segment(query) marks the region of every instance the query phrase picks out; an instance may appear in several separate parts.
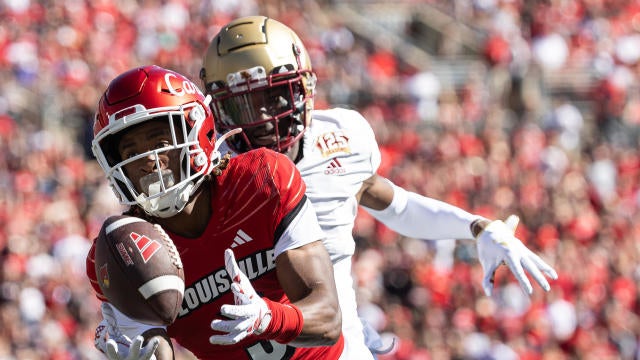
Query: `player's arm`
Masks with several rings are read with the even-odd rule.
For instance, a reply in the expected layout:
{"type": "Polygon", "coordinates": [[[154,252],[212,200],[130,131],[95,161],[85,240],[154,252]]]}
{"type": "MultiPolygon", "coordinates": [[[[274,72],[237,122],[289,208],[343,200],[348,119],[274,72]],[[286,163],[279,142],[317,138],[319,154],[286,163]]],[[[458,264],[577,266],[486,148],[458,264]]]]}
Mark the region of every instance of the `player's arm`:
{"type": "Polygon", "coordinates": [[[339,339],[341,332],[341,314],[332,273],[333,269],[328,254],[319,240],[284,252],[276,258],[277,274],[282,287],[293,302],[289,304],[277,302],[258,295],[246,275],[240,271],[231,248],[225,251],[225,267],[232,281],[231,289],[234,295],[234,304],[224,304],[219,311],[228,319],[216,319],[212,321],[211,328],[223,334],[210,336],[209,341],[214,344],[227,345],[238,343],[250,335],[256,335],[261,339],[273,340],[283,344],[307,347],[333,345],[339,339]]]}
{"type": "Polygon", "coordinates": [[[390,181],[376,174],[365,181],[358,195],[360,203],[371,215],[391,229],[405,236],[421,239],[437,240],[444,239],[476,239],[479,259],[484,270],[483,287],[487,295],[491,294],[493,287],[493,277],[498,266],[503,263],[507,264],[522,287],[529,294],[533,291],[525,272],[529,273],[544,290],[548,291],[550,287],[544,275],[554,279],[558,278],[556,272],[537,255],[527,248],[514,234],[518,221],[514,215],[504,222],[500,220],[492,221],[470,213],[456,206],[411,192],[397,186],[390,181]]]}
{"type": "Polygon", "coordinates": [[[275,249],[277,274],[280,285],[292,304],[280,303],[258,295],[246,275],[240,271],[233,253],[229,248],[225,252],[225,267],[233,282],[231,288],[234,294],[234,304],[226,304],[221,307],[221,314],[231,320],[221,319],[212,320],[211,328],[224,334],[210,336],[210,343],[226,345],[234,344],[253,334],[263,339],[274,340],[280,343],[307,347],[332,345],[339,339],[341,332],[341,316],[333,274],[333,268],[327,251],[318,239],[322,234],[309,201],[305,197],[294,212],[295,216],[287,217],[287,225],[279,239],[275,249]]]}
{"type": "Polygon", "coordinates": [[[278,189],[279,204],[274,210],[274,216],[278,226],[274,229],[275,243],[274,253],[278,280],[291,304],[286,304],[270,300],[259,296],[246,276],[238,268],[233,252],[229,248],[225,252],[225,268],[233,282],[231,288],[234,294],[234,305],[226,304],[221,307],[221,314],[231,320],[219,319],[213,320],[211,328],[224,334],[210,336],[210,342],[216,344],[235,344],[253,333],[261,338],[285,344],[291,343],[297,346],[320,346],[333,344],[339,340],[341,332],[341,314],[338,302],[332,266],[328,253],[320,241],[324,235],[318,223],[316,214],[305,193],[306,188],[295,165],[284,155],[271,151],[264,150],[262,154],[270,164],[269,168],[273,170],[272,177],[274,187],[278,189]]]}
{"type": "Polygon", "coordinates": [[[333,273],[333,268],[328,254],[321,241],[316,241],[307,245],[286,251],[276,258],[277,272],[281,285],[292,302],[302,313],[303,323],[302,331],[292,343],[296,346],[317,346],[334,344],[340,336],[341,322],[341,314],[339,306],[333,273]]]}
{"type": "Polygon", "coordinates": [[[484,218],[472,214],[460,208],[438,200],[407,191],[395,185],[390,181],[376,174],[364,182],[359,194],[359,202],[370,214],[393,230],[405,236],[423,239],[435,240],[452,239],[475,239],[470,226],[476,221],[484,218]]]}
{"type": "MultiPolygon", "coordinates": [[[[304,195],[306,187],[296,167],[288,158],[278,155],[281,160],[278,168],[279,172],[273,177],[281,185],[281,209],[285,215],[281,217],[276,233],[280,235],[275,245],[276,269],[279,281],[287,296],[298,313],[301,329],[295,337],[291,337],[291,343],[297,346],[315,346],[332,345],[339,339],[341,332],[341,315],[333,272],[333,267],[328,253],[321,241],[324,235],[317,220],[317,216],[308,198],[304,195]]],[[[285,326],[291,326],[290,322],[285,326]]]]}

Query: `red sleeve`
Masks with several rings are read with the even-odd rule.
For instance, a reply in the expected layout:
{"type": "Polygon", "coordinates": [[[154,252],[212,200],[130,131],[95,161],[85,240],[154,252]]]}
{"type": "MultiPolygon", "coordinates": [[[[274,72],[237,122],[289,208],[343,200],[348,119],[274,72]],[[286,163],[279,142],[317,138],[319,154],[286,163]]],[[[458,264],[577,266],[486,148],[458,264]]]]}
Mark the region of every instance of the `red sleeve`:
{"type": "Polygon", "coordinates": [[[294,163],[286,156],[279,153],[273,152],[274,158],[272,175],[276,186],[280,192],[280,204],[282,208],[282,211],[285,216],[299,207],[305,198],[306,186],[302,179],[300,174],[294,163]]]}
{"type": "Polygon", "coordinates": [[[233,158],[224,172],[215,178],[218,187],[212,200],[212,207],[221,211],[220,217],[224,219],[223,229],[234,226],[239,222],[249,217],[270,223],[270,231],[274,231],[274,239],[278,239],[282,233],[299,213],[306,201],[305,193],[306,187],[296,166],[287,156],[264,148],[259,148],[239,155],[233,158]]]}
{"type": "Polygon", "coordinates": [[[86,273],[91,285],[95,292],[97,298],[102,301],[107,301],[107,300],[102,293],[97,279],[97,275],[95,269],[95,244],[96,238],[94,240],[87,256],[86,261],[86,273]]]}
{"type": "Polygon", "coordinates": [[[278,240],[303,208],[306,201],[306,185],[294,163],[286,156],[280,153],[270,151],[267,156],[267,162],[272,166],[269,166],[274,185],[279,194],[279,210],[277,216],[278,222],[276,225],[274,238],[278,240]]]}

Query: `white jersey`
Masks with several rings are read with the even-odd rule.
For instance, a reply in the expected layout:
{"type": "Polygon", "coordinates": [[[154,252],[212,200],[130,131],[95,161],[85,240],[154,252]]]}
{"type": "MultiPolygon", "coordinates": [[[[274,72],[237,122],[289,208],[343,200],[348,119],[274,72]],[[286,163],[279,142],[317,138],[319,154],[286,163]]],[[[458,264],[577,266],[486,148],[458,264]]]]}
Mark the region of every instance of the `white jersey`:
{"type": "MultiPolygon", "coordinates": [[[[365,118],[356,111],[339,108],[326,110],[313,110],[311,123],[303,137],[303,158],[296,164],[307,187],[306,194],[313,206],[325,236],[323,242],[328,251],[334,266],[334,273],[342,314],[342,324],[345,341],[345,350],[341,359],[374,359],[365,344],[362,325],[358,317],[355,294],[351,272],[351,258],[355,250],[355,242],[352,233],[358,206],[356,195],[365,181],[376,173],[381,161],[381,157],[373,130],[365,118]]],[[[219,148],[223,154],[231,150],[223,143],[219,148]]]]}
{"type": "Polygon", "coordinates": [[[303,158],[297,164],[307,188],[307,195],[314,207],[320,225],[326,236],[325,245],[334,262],[354,254],[355,246],[352,233],[358,205],[356,195],[362,186],[363,182],[375,174],[380,164],[381,158],[373,130],[365,118],[356,111],[336,108],[328,110],[314,110],[311,123],[304,136],[303,145],[303,158]]]}

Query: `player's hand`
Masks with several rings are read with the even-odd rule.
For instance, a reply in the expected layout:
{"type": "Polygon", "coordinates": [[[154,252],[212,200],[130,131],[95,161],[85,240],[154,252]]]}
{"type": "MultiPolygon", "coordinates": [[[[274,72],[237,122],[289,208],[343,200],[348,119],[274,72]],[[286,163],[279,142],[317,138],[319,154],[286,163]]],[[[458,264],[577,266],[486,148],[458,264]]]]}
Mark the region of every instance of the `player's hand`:
{"type": "Polygon", "coordinates": [[[266,329],[271,319],[271,313],[265,301],[257,294],[246,275],[239,269],[232,250],[228,249],[224,253],[226,270],[232,281],[231,288],[234,295],[235,305],[226,304],[221,307],[221,314],[231,320],[213,320],[211,324],[212,329],[226,334],[211,336],[209,340],[211,344],[228,345],[237,343],[253,333],[260,334],[266,329]]]}
{"type": "Polygon", "coordinates": [[[518,281],[523,290],[529,295],[533,292],[532,286],[525,272],[525,269],[545,291],[550,291],[550,285],[543,274],[554,280],[558,277],[554,269],[547,264],[537,255],[530,250],[514,235],[519,219],[516,215],[511,215],[505,221],[497,220],[490,222],[483,231],[478,234],[477,241],[478,257],[484,271],[483,286],[484,291],[487,296],[492,295],[495,270],[503,263],[507,265],[518,281]]]}
{"type": "Polygon", "coordinates": [[[144,338],[141,336],[134,337],[133,341],[128,337],[120,332],[112,307],[107,303],[103,303],[101,308],[103,319],[96,329],[94,343],[95,347],[106,355],[109,360],[156,360],[154,353],[159,344],[157,339],[153,339],[145,346],[143,346],[144,338]]]}

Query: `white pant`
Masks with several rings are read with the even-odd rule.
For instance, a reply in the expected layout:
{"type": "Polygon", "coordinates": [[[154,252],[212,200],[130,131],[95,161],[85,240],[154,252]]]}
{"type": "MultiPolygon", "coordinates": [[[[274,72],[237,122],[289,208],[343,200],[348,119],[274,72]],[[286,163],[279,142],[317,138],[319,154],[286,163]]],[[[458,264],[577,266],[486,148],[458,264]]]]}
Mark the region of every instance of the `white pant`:
{"type": "Polygon", "coordinates": [[[345,342],[344,349],[342,354],[339,360],[375,360],[365,343],[362,323],[358,317],[355,291],[353,287],[353,281],[351,273],[351,256],[334,263],[334,274],[339,302],[342,314],[342,329],[345,342]]]}

